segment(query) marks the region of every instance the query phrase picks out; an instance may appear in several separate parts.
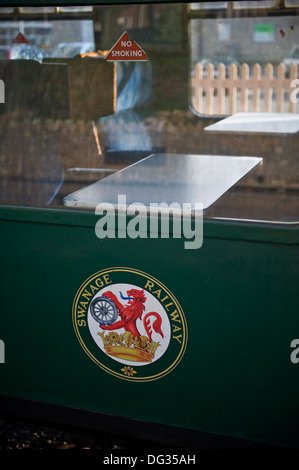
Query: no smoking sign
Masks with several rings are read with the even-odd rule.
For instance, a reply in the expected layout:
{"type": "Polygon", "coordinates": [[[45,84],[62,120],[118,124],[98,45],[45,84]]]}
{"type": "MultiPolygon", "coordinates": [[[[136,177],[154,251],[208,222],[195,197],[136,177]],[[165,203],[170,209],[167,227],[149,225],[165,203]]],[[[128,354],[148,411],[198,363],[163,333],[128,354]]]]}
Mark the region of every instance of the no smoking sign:
{"type": "Polygon", "coordinates": [[[124,32],[123,34],[108,53],[105,57],[105,61],[147,61],[147,55],[143,50],[135,41],[131,41],[128,36],[128,32],[124,32]]]}

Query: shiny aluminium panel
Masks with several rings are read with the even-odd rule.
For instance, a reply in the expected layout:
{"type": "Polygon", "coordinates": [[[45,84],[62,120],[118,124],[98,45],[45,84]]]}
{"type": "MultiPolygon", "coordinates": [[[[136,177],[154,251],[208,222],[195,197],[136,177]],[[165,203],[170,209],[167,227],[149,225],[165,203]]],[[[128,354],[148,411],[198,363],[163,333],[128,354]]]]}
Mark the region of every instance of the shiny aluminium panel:
{"type": "Polygon", "coordinates": [[[290,113],[247,113],[239,112],[213,124],[205,128],[205,132],[226,133],[241,133],[246,134],[250,133],[259,134],[280,135],[285,134],[296,134],[299,130],[299,115],[290,113]]]}
{"type": "Polygon", "coordinates": [[[210,206],[243,177],[256,166],[262,163],[262,158],[247,156],[196,155],[162,154],[154,154],[110,176],[65,197],[63,202],[67,206],[89,208],[94,208],[102,202],[118,205],[118,195],[125,195],[127,204],[133,204],[140,203],[148,207],[152,204],[165,203],[169,205],[175,202],[181,206],[185,203],[191,204],[191,210],[195,210],[195,203],[203,204],[203,211],[207,211],[210,206]]]}

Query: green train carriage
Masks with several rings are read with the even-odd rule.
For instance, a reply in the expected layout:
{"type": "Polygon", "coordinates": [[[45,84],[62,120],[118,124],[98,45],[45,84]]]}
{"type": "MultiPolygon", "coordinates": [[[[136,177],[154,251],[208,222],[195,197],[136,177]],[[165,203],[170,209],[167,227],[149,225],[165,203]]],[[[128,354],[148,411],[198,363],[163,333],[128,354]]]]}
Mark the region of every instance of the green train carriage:
{"type": "Polygon", "coordinates": [[[244,447],[275,446],[298,449],[298,285],[298,119],[296,97],[297,64],[283,61],[298,40],[297,1],[274,2],[167,3],[106,3],[56,4],[1,5],[0,45],[4,52],[0,65],[3,95],[0,106],[1,132],[1,302],[0,331],[2,358],[0,369],[0,410],[80,424],[157,442],[198,449],[211,446],[244,447]],[[110,61],[105,58],[126,31],[126,47],[142,48],[146,61],[110,61]],[[81,51],[86,43],[94,45],[86,52],[81,51]],[[68,52],[59,47],[68,42],[68,52]]]}

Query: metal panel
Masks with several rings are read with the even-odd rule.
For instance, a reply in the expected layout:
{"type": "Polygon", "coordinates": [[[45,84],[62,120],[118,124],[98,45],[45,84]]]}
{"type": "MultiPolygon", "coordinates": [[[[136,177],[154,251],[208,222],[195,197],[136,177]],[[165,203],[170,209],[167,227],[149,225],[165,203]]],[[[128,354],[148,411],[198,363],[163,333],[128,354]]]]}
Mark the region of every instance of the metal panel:
{"type": "Polygon", "coordinates": [[[262,163],[262,159],[257,157],[239,157],[202,155],[154,154],[130,166],[71,195],[64,198],[64,202],[66,206],[95,208],[98,203],[103,202],[118,205],[117,195],[126,195],[127,203],[132,204],[138,202],[148,207],[153,203],[157,204],[164,202],[169,205],[175,202],[182,208],[184,203],[191,203],[191,209],[195,210],[195,203],[202,203],[204,212],[233,185],[257,165],[262,163]]]}

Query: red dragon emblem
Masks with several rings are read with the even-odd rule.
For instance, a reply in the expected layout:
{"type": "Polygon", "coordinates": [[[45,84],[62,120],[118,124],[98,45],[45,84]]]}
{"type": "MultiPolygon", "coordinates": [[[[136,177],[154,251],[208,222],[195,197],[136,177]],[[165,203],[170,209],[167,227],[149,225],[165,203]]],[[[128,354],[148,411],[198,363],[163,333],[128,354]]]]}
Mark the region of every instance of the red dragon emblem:
{"type": "MultiPolygon", "coordinates": [[[[122,299],[129,302],[125,305],[121,304],[115,295],[112,291],[107,291],[102,295],[113,301],[118,311],[118,314],[121,319],[109,325],[101,325],[100,327],[104,330],[113,330],[123,328],[127,331],[131,332],[134,337],[138,336],[139,340],[141,335],[138,329],[136,323],[138,319],[142,319],[142,316],[145,310],[145,305],[146,298],[143,290],[131,289],[127,291],[128,297],[125,297],[120,293],[122,299]]],[[[160,316],[157,312],[148,312],[143,319],[143,324],[150,342],[152,339],[152,327],[156,333],[160,334],[163,339],[164,335],[161,328],[162,320],[160,316]],[[151,324],[151,322],[154,317],[154,320],[151,324]]]]}

